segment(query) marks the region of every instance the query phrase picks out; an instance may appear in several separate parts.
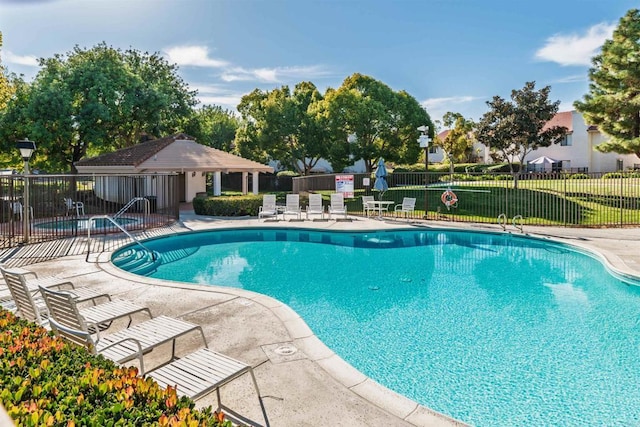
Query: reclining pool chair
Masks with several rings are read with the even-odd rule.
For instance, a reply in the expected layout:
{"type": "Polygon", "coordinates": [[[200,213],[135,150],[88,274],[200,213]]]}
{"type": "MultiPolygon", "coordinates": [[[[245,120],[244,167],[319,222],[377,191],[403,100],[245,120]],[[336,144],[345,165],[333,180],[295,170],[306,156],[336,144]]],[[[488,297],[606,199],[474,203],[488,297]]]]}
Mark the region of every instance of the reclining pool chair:
{"type": "Polygon", "coordinates": [[[40,289],[49,313],[49,323],[53,332],[72,342],[86,347],[94,354],[100,354],[116,363],[121,364],[138,359],[140,374],[144,376],[145,370],[143,355],[156,347],[169,342],[173,342],[171,360],[175,359],[176,339],[194,331],[199,331],[206,348],[207,344],[202,328],[198,325],[165,316],[156,317],[106,335],[101,335],[97,324],[84,318],[72,295],[65,291],[56,291],[41,287],[40,289]]]}
{"type": "Polygon", "coordinates": [[[140,375],[149,374],[161,387],[174,386],[179,395],[197,399],[215,390],[217,394],[218,408],[223,408],[228,412],[243,420],[248,420],[221,404],[220,387],[247,373],[251,376],[266,424],[269,425],[266,413],[252,367],[243,363],[209,349],[202,328],[194,324],[165,316],[160,316],[108,335],[101,336],[98,328],[83,317],[74,300],[67,292],[40,288],[49,312],[51,329],[58,335],[74,343],[85,346],[94,354],[99,354],[119,364],[138,359],[140,375]],[[169,341],[173,343],[170,362],[148,372],[145,371],[143,354],[169,341]],[[175,358],[176,339],[193,331],[199,331],[205,347],[178,359],[175,358]]]}
{"type": "Polygon", "coordinates": [[[271,216],[275,216],[276,220],[278,219],[278,214],[276,202],[276,196],[273,194],[264,194],[263,197],[263,204],[259,208],[258,217],[259,219],[263,217],[271,216]]]}
{"type": "MultiPolygon", "coordinates": [[[[48,319],[49,315],[46,305],[39,292],[34,294],[26,285],[24,281],[16,280],[12,280],[7,282],[10,291],[19,316],[25,319],[48,328],[49,323],[48,319]]],[[[80,314],[89,322],[97,325],[100,327],[108,327],[114,320],[126,317],[129,317],[129,326],[132,322],[132,315],[138,313],[146,312],[150,319],[152,316],[150,310],[127,301],[111,300],[102,304],[94,305],[79,309],[80,314]]],[[[63,291],[74,297],[73,290],[63,291]]]]}
{"type": "Polygon", "coordinates": [[[342,193],[331,193],[331,203],[328,210],[329,214],[329,220],[333,214],[343,215],[347,219],[347,208],[344,202],[344,198],[342,193]]]}
{"type": "Polygon", "coordinates": [[[282,213],[283,219],[286,220],[286,215],[295,215],[297,220],[301,220],[301,209],[299,201],[299,194],[286,194],[286,203],[284,211],[282,213]]]}
{"type": "Polygon", "coordinates": [[[34,294],[38,292],[39,287],[54,288],[60,289],[66,287],[70,288],[77,302],[93,301],[94,305],[96,300],[103,298],[111,300],[109,293],[99,292],[86,287],[76,288],[74,284],[68,279],[63,279],[52,276],[48,276],[38,277],[37,273],[19,268],[8,268],[0,264],[0,271],[7,287],[13,282],[17,287],[19,282],[34,294]]]}
{"type": "Polygon", "coordinates": [[[323,204],[322,195],[317,193],[309,194],[309,203],[306,209],[306,217],[308,220],[310,215],[320,215],[320,219],[324,219],[325,210],[323,204]]]}

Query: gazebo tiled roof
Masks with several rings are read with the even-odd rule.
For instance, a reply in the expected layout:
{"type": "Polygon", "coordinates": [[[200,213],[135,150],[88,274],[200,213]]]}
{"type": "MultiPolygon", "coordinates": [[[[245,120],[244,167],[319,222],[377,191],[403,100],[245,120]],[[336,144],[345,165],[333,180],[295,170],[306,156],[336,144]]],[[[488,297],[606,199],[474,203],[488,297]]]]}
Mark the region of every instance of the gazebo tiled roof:
{"type": "Polygon", "coordinates": [[[82,159],[76,162],[76,166],[137,166],[146,160],[150,158],[172,143],[177,140],[193,140],[194,138],[183,133],[179,133],[158,139],[148,141],[137,144],[133,146],[122,149],[112,152],[103,154],[95,157],[82,159]]]}
{"type": "Polygon", "coordinates": [[[137,145],[95,157],[81,160],[75,164],[79,171],[88,172],[93,168],[102,171],[111,168],[127,168],[134,172],[145,172],[196,171],[211,172],[215,171],[228,172],[274,172],[272,167],[220,150],[197,143],[194,138],[184,133],[180,133],[162,138],[137,144],[137,145]]]}

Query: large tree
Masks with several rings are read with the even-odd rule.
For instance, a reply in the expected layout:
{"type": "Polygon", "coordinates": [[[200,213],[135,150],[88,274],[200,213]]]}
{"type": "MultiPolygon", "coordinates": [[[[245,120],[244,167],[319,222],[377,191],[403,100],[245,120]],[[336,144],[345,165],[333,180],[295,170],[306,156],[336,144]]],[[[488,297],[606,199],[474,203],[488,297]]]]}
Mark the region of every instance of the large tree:
{"type": "Polygon", "coordinates": [[[584,97],[584,101],[576,101],[574,105],[584,116],[587,123],[598,126],[599,130],[611,137],[608,141],[597,146],[596,149],[603,152],[614,152],[622,154],[634,154],[640,158],[640,11],[632,8],[620,21],[613,34],[613,38],[605,42],[600,53],[592,59],[593,67],[589,70],[590,90],[584,97]]]}
{"type": "Polygon", "coordinates": [[[320,159],[328,155],[328,147],[325,128],[313,112],[313,104],[322,100],[322,96],[312,82],[301,82],[296,85],[292,93],[287,85],[270,91],[255,90],[243,97],[238,107],[244,121],[236,137],[237,150],[242,155],[261,161],[272,159],[307,176],[320,159]]]}
{"type": "Polygon", "coordinates": [[[53,170],[74,171],[73,164],[87,154],[95,154],[133,145],[138,142],[143,134],[160,135],[177,131],[180,123],[192,113],[191,109],[195,102],[195,95],[177,74],[177,68],[167,63],[161,56],[132,50],[122,51],[102,43],[90,49],[76,47],[65,55],[58,54],[51,58],[40,60],[40,70],[23,98],[9,103],[7,115],[14,118],[15,122],[4,121],[5,132],[13,132],[15,137],[28,136],[38,143],[36,164],[53,170]]]}
{"type": "Polygon", "coordinates": [[[450,130],[443,139],[439,139],[434,143],[441,147],[446,154],[450,162],[450,167],[452,172],[455,161],[461,161],[473,147],[473,141],[472,132],[475,125],[473,121],[464,117],[460,113],[448,112],[443,116],[443,124],[450,130]]]}
{"type": "Polygon", "coordinates": [[[477,127],[476,134],[477,139],[486,145],[501,158],[509,163],[512,174],[516,172],[514,163],[524,164],[526,156],[532,151],[541,147],[546,147],[559,142],[562,136],[566,135],[567,128],[559,126],[544,127],[548,121],[552,119],[557,112],[560,101],[551,102],[549,99],[550,85],[539,90],[535,90],[535,82],[527,82],[521,90],[512,90],[510,102],[498,96],[494,96],[487,104],[491,108],[482,117],[477,127]]]}
{"type": "Polygon", "coordinates": [[[236,136],[236,132],[240,124],[240,120],[234,113],[219,106],[205,105],[195,110],[184,126],[184,132],[196,138],[199,143],[229,152],[234,151],[234,141],[236,136]]]}
{"type": "Polygon", "coordinates": [[[351,155],[353,160],[364,159],[367,172],[371,170],[381,157],[391,161],[409,163],[415,162],[420,154],[420,148],[416,141],[419,135],[417,127],[426,125],[433,130],[433,124],[428,114],[413,97],[404,91],[395,92],[385,84],[368,76],[356,73],[345,80],[339,89],[328,91],[318,113],[328,125],[332,143],[332,163],[335,171],[337,163],[346,163],[345,156],[351,155]],[[356,137],[351,137],[347,143],[349,134],[356,137]]]}
{"type": "Polygon", "coordinates": [[[3,42],[2,36],[2,32],[0,32],[0,111],[4,110],[7,103],[15,91],[10,83],[10,79],[6,70],[2,63],[1,53],[3,42]]]}

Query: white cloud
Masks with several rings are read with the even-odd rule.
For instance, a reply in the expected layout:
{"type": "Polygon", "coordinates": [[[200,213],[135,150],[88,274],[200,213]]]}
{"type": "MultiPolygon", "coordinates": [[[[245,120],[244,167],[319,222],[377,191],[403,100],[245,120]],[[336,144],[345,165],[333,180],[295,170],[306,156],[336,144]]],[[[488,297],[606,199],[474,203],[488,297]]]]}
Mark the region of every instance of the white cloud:
{"type": "Polygon", "coordinates": [[[478,114],[477,101],[486,99],[482,97],[468,96],[455,96],[453,97],[430,98],[422,101],[421,104],[427,111],[433,120],[441,120],[446,112],[451,111],[459,113],[468,118],[475,118],[478,114]]]}
{"type": "Polygon", "coordinates": [[[165,52],[168,58],[169,62],[178,64],[180,66],[190,66],[216,68],[221,68],[229,65],[229,62],[219,59],[210,58],[208,47],[204,46],[190,45],[192,46],[185,45],[187,46],[178,46],[169,48],[165,48],[165,52]]]}
{"type": "Polygon", "coordinates": [[[231,110],[235,111],[241,99],[244,94],[231,90],[227,87],[217,84],[197,83],[189,86],[193,89],[197,89],[198,93],[197,98],[202,105],[218,105],[231,110]]]}
{"type": "Polygon", "coordinates": [[[237,95],[213,95],[199,96],[197,97],[201,105],[218,105],[231,110],[235,111],[242,98],[242,93],[237,95]]]}
{"type": "Polygon", "coordinates": [[[563,84],[564,83],[578,83],[585,82],[589,79],[587,79],[587,74],[585,73],[586,74],[573,75],[562,77],[552,81],[551,83],[563,84]]]}
{"type": "Polygon", "coordinates": [[[604,41],[611,37],[616,26],[615,24],[600,23],[593,26],[588,29],[585,34],[570,34],[568,35],[556,34],[547,39],[545,45],[536,52],[535,57],[540,60],[545,61],[555,62],[563,66],[581,66],[590,65],[592,57],[597,54],[604,41]]]}
{"type": "Polygon", "coordinates": [[[470,96],[458,96],[456,97],[450,97],[432,98],[422,101],[422,106],[428,110],[432,109],[439,110],[452,105],[466,103],[474,101],[481,98],[470,96]]]}
{"type": "Polygon", "coordinates": [[[6,51],[3,58],[7,63],[9,63],[26,66],[38,66],[38,58],[34,56],[30,55],[22,55],[24,56],[17,55],[9,51],[6,51]]]}
{"type": "Polygon", "coordinates": [[[220,78],[225,82],[245,81],[255,81],[267,83],[279,83],[288,80],[311,80],[315,78],[324,77],[330,73],[320,65],[315,65],[311,66],[302,66],[284,67],[264,68],[248,69],[240,67],[231,68],[224,71],[220,78]]]}

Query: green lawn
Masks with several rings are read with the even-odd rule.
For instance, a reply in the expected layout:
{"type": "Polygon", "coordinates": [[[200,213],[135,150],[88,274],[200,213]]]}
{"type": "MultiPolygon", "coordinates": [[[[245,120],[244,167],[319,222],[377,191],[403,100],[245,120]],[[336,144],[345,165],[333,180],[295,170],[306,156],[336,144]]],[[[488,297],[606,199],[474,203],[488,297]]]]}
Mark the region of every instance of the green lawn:
{"type": "MultiPolygon", "coordinates": [[[[427,192],[429,218],[481,222],[496,222],[498,215],[505,213],[509,219],[516,215],[523,215],[523,224],[536,225],[567,225],[571,226],[630,225],[640,224],[640,178],[625,178],[623,179],[592,179],[520,180],[515,190],[513,181],[480,181],[458,182],[450,186],[459,199],[457,207],[449,209],[441,202],[440,196],[447,188],[447,184],[432,185],[427,192]]],[[[425,191],[424,186],[417,185],[390,188],[382,198],[401,204],[403,197],[413,197],[417,199],[415,217],[424,216],[425,191]]],[[[361,196],[365,194],[364,190],[356,191],[356,198],[346,200],[350,212],[362,212],[361,196]]],[[[322,191],[328,201],[331,191],[322,191]]],[[[378,198],[380,193],[373,191],[374,195],[378,198]]]]}

